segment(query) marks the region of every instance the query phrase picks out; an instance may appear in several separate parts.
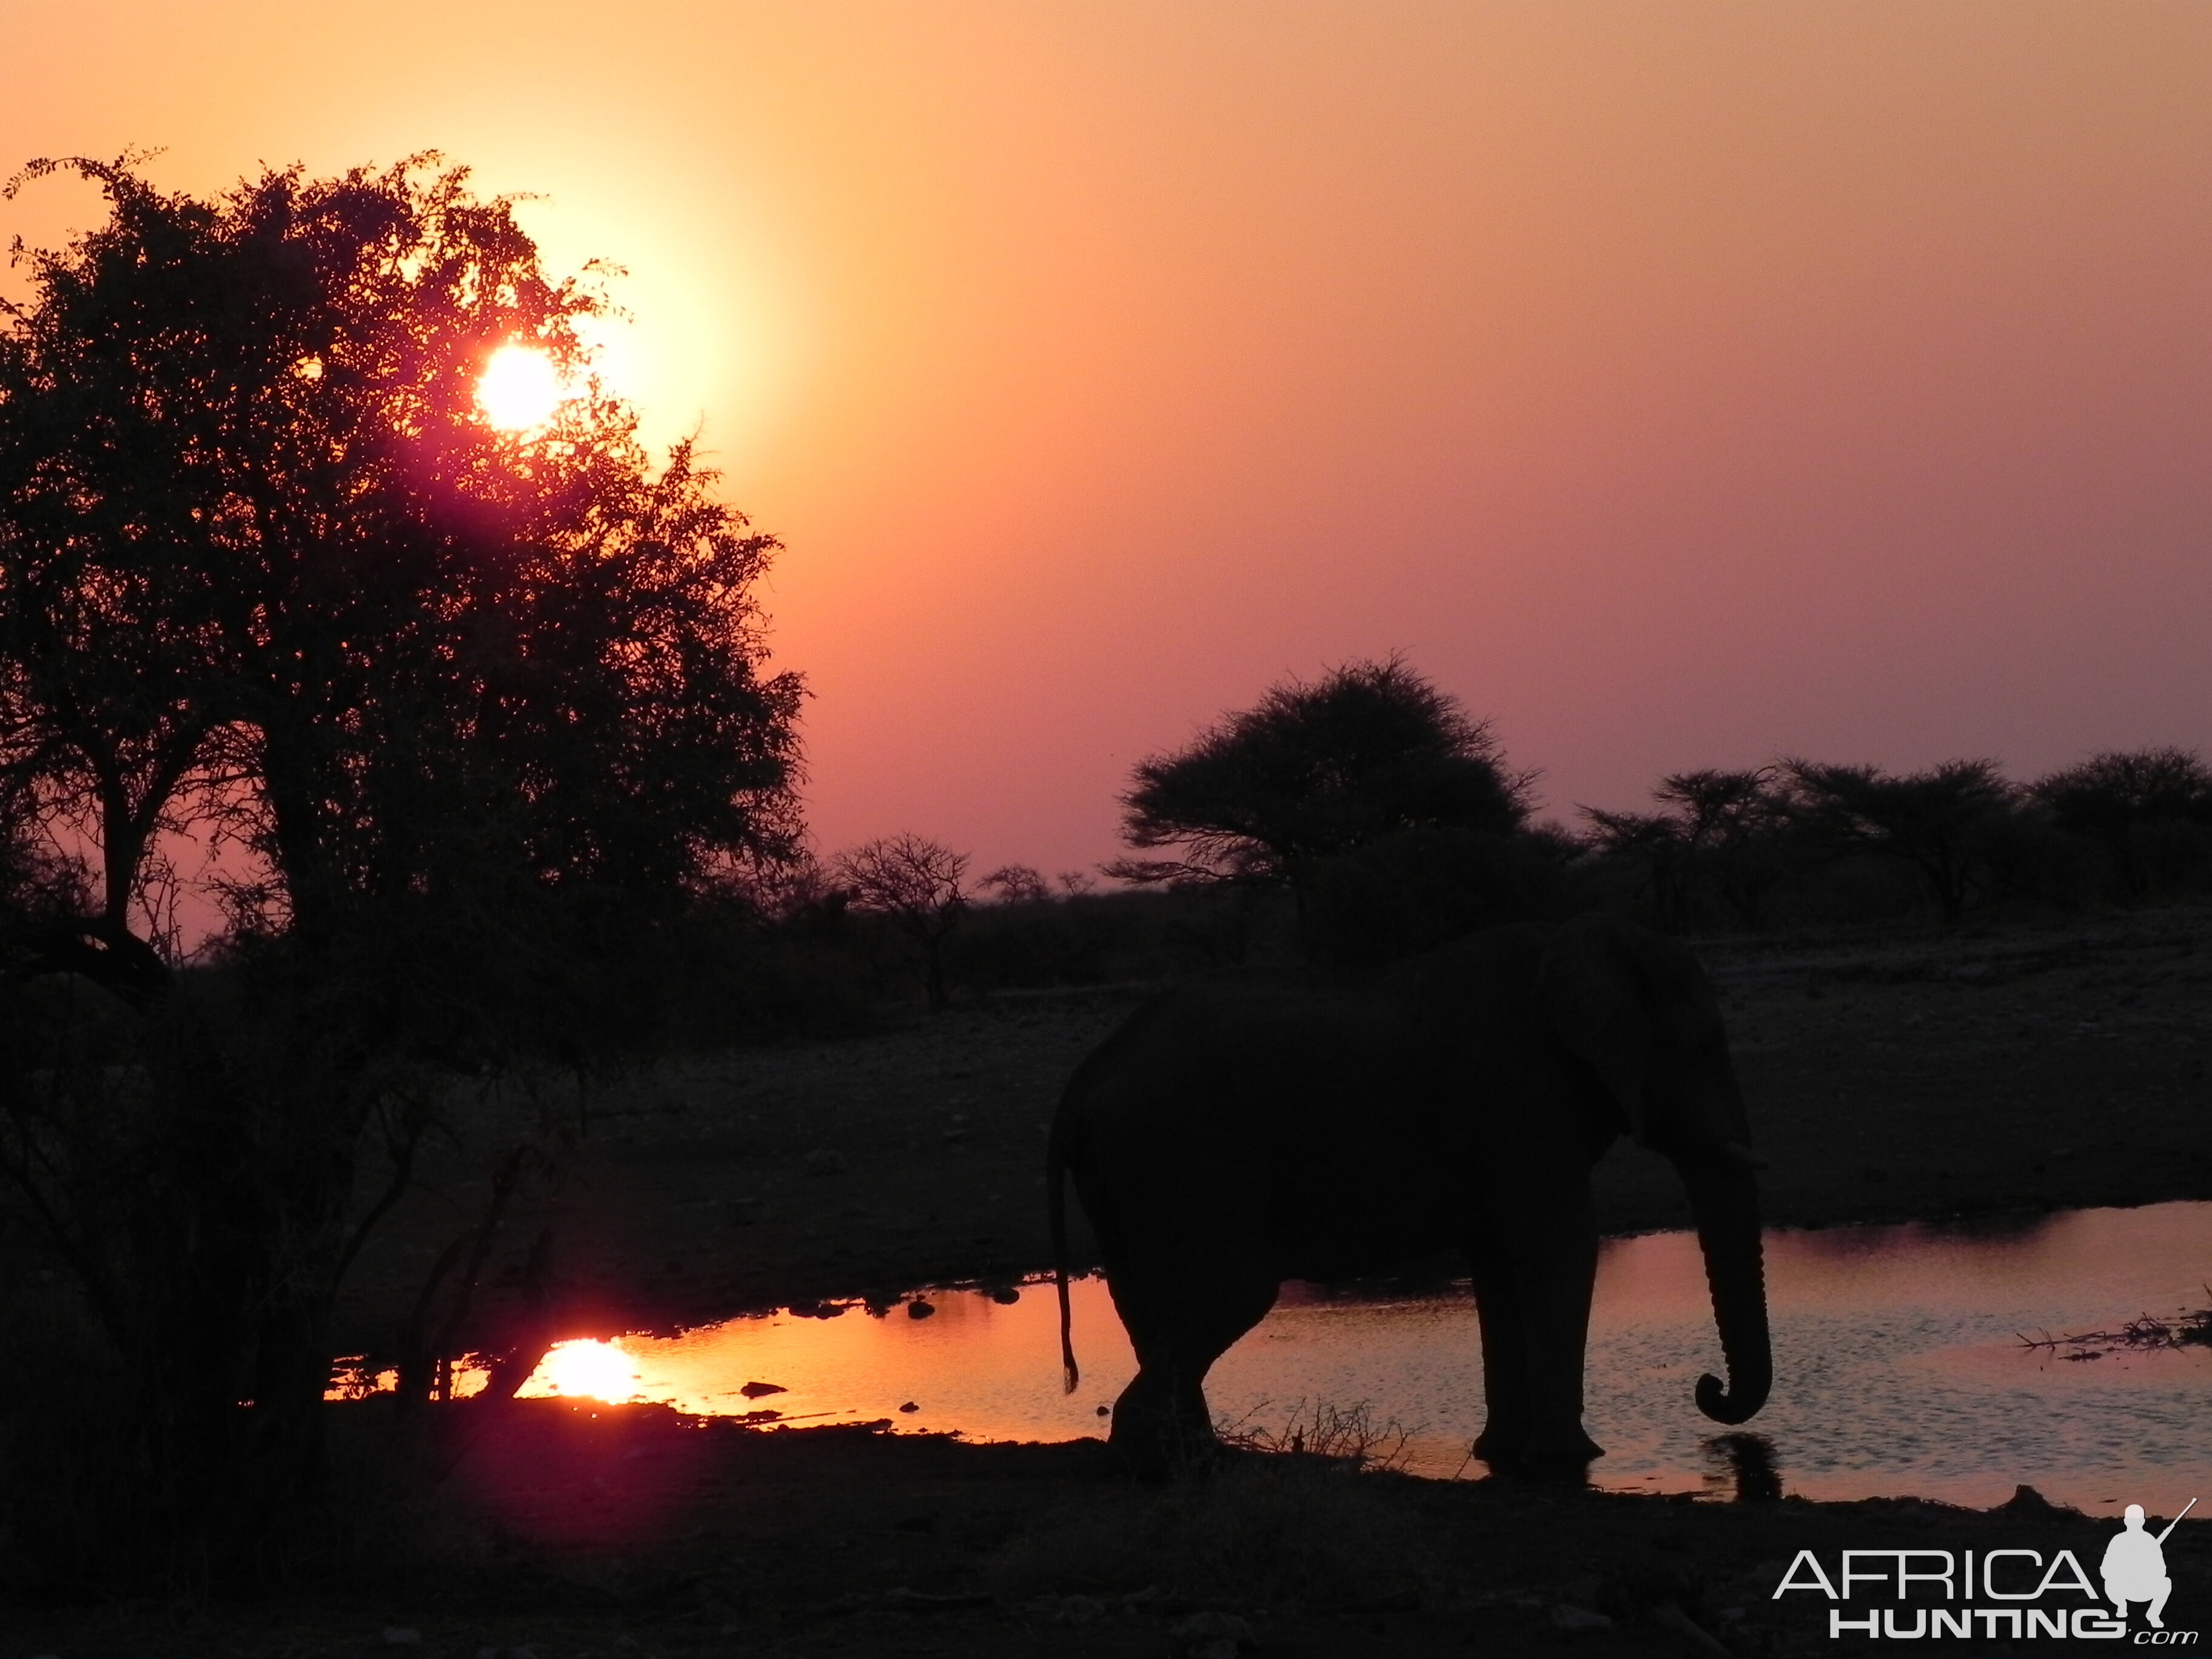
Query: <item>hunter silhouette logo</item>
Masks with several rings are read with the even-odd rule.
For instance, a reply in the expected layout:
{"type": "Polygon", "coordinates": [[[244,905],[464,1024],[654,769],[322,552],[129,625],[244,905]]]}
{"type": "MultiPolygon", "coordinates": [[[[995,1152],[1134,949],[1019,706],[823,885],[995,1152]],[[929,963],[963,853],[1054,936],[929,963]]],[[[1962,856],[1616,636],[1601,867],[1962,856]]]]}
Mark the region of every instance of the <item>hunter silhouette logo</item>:
{"type": "Polygon", "coordinates": [[[2127,1505],[2121,1530],[2108,1540],[2099,1566],[2101,1595],[2073,1550],[2000,1549],[1954,1551],[1935,1548],[1844,1550],[1832,1577],[1812,1550],[1800,1550],[1772,1595],[1778,1600],[1792,1592],[1812,1592],[1833,1603],[1849,1603],[1864,1595],[1892,1605],[1829,1608],[1830,1638],[1852,1634],[1898,1640],[1953,1638],[2128,1641],[2137,1646],[2195,1646],[2199,1632],[2167,1629],[2162,1617],[2173,1585],[2162,1553],[2165,1543],[2197,1501],[2194,1497],[2161,1531],[2148,1532],[2142,1505],[2127,1505]],[[2130,1632],[2129,1608],[2144,1603],[2145,1627],[2130,1632]]]}
{"type": "Polygon", "coordinates": [[[2124,1511],[2124,1529],[2108,1542],[2100,1569],[2106,1595],[2122,1620],[2127,1619],[2129,1602],[2148,1601],[2147,1622],[2154,1630],[2164,1629],[2162,1613],[2172,1589],[2172,1582],[2166,1571],[2162,1551],[2163,1543],[2197,1501],[2193,1497],[2181,1513],[2154,1538],[2144,1530],[2145,1511],[2141,1504],[2130,1504],[2124,1511]]]}

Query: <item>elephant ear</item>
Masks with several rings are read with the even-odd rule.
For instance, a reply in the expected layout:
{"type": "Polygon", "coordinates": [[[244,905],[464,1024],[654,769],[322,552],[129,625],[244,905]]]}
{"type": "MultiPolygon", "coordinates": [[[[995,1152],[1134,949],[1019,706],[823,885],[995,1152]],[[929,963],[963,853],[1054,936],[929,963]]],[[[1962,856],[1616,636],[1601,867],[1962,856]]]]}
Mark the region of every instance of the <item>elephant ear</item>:
{"type": "Polygon", "coordinates": [[[1535,990],[1545,1017],[1565,1048],[1595,1070],[1620,1109],[1627,1127],[1639,1142],[1649,1140],[1644,1084],[1655,1036],[1653,1024],[1644,1011],[1643,994],[1618,926],[1605,917],[1584,917],[1562,926],[1547,943],[1540,961],[1535,990]]]}

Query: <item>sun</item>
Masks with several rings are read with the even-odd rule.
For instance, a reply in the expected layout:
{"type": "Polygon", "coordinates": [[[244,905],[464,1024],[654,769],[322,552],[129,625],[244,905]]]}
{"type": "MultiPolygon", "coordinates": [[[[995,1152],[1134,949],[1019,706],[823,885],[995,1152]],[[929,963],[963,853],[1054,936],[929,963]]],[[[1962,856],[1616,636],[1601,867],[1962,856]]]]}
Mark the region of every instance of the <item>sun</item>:
{"type": "Polygon", "coordinates": [[[635,1397],[642,1377],[634,1358],[615,1344],[583,1338],[556,1343],[548,1352],[521,1393],[534,1396],[548,1393],[567,1397],[590,1397],[617,1404],[635,1397]]]}
{"type": "Polygon", "coordinates": [[[542,349],[512,343],[494,351],[477,384],[477,402],[488,422],[497,428],[518,434],[545,426],[568,393],[553,363],[542,349]]]}

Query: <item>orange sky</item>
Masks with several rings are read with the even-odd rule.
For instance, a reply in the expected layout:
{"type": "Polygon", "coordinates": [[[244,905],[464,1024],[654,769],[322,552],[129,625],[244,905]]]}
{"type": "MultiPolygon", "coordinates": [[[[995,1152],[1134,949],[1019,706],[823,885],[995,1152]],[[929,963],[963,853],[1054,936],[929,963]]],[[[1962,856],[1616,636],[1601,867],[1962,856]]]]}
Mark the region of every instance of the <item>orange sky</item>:
{"type": "MultiPolygon", "coordinates": [[[[903,828],[1054,871],[1107,857],[1127,768],[1284,674],[1397,648],[1497,725],[1514,763],[1544,768],[1547,811],[1632,805],[1659,772],[1798,753],[1906,765],[1987,753],[2027,775],[2103,746],[2212,743],[2212,10],[2191,0],[1392,0],[604,4],[161,5],[0,0],[0,160],[161,145],[161,182],[209,191],[266,160],[325,172],[433,146],[472,165],[485,188],[544,193],[526,216],[560,270],[600,254],[629,266],[612,367],[662,440],[701,423],[732,499],[789,544],[768,592],[779,660],[807,673],[811,812],[824,848],[903,828]]],[[[79,187],[50,180],[0,210],[0,228],[48,241],[93,210],[79,187]]]]}

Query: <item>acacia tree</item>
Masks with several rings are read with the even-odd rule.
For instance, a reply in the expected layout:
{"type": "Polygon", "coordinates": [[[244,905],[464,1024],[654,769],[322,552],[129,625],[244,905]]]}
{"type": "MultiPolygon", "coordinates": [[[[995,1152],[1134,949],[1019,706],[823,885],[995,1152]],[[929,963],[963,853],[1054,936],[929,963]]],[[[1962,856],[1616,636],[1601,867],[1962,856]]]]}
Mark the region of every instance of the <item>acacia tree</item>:
{"type": "Polygon", "coordinates": [[[1644,813],[1617,812],[1585,806],[1579,810],[1591,823],[1590,843],[1607,859],[1618,861],[1639,873],[1642,884],[1649,889],[1661,928],[1669,932],[1680,932],[1688,915],[1696,873],[1692,827],[1674,812],[1644,813]]]}
{"type": "Polygon", "coordinates": [[[1709,887],[1746,927],[1758,927],[1764,918],[1767,895],[1785,872],[1782,841],[1787,824],[1789,802],[1771,767],[1741,770],[1706,769],[1665,776],[1651,793],[1662,810],[1650,814],[1615,813],[1584,807],[1601,849],[1644,868],[1664,927],[1676,931],[1686,924],[1698,887],[1709,887]]]}
{"type": "Polygon", "coordinates": [[[950,1000],[944,957],[945,939],[964,918],[970,901],[962,884],[969,856],[915,834],[902,833],[868,842],[839,854],[833,861],[834,875],[851,890],[854,908],[885,915],[921,951],[926,994],[931,1008],[942,1010],[950,1000]]]}
{"type": "Polygon", "coordinates": [[[1894,777],[1871,765],[1832,765],[1791,758],[1783,763],[1790,787],[1790,817],[1809,835],[1839,850],[1862,850],[1903,862],[1917,872],[1948,923],[1959,922],[1969,903],[1988,889],[1995,878],[1989,854],[1992,832],[2014,813],[2020,793],[1991,760],[1954,760],[1917,774],[1894,777]]]}
{"type": "Polygon", "coordinates": [[[1491,729],[1399,659],[1345,664],[1310,684],[1291,679],[1270,689],[1254,708],[1226,716],[1179,752],[1147,757],[1136,767],[1133,788],[1124,796],[1123,839],[1139,850],[1173,849],[1173,858],[1123,860],[1108,866],[1108,873],[1132,882],[1232,881],[1299,886],[1302,872],[1317,860],[1340,857],[1401,832],[1443,829],[1504,836],[1520,828],[1528,817],[1532,776],[1508,772],[1491,729]]]}
{"type": "Polygon", "coordinates": [[[242,1551],[312,1469],[332,1297],[380,1201],[354,1194],[367,1143],[384,1133],[399,1182],[437,1090],[422,1066],[520,1042],[567,1043],[634,974],[600,971],[721,860],[786,856],[795,843],[796,678],[769,674],[750,587],[776,546],[714,498],[688,447],[653,468],[626,410],[592,383],[574,325],[601,304],[584,284],[549,281],[506,200],[473,198],[462,173],[421,158],[322,180],[273,170],[209,200],[156,191],[131,161],[33,163],[8,191],[65,167],[106,193],[108,222],[62,249],[29,253],[32,297],[0,315],[0,796],[11,861],[40,895],[0,915],[0,1172],[15,1177],[113,1345],[133,1464],[117,1488],[144,1492],[168,1537],[242,1551]],[[238,896],[244,944],[220,975],[172,975],[131,927],[155,837],[191,827],[240,838],[264,860],[269,878],[238,896]],[[537,347],[580,386],[542,431],[507,434],[483,421],[475,385],[490,352],[514,341],[537,347]],[[89,974],[137,1013],[103,1020],[88,1046],[51,1018],[38,980],[61,969],[89,974]],[[97,878],[81,880],[38,832],[75,828],[97,849],[97,878]]]}
{"type": "Polygon", "coordinates": [[[2111,855],[2129,899],[2141,898],[2151,884],[2141,848],[2145,834],[2160,827],[2200,831],[2212,824],[2212,772],[2195,752],[2166,745],[2131,751],[2104,751],[2043,778],[2031,787],[2031,795],[2047,807],[2058,828],[2100,843],[2111,855]]]}

